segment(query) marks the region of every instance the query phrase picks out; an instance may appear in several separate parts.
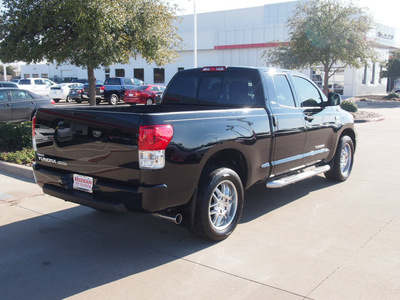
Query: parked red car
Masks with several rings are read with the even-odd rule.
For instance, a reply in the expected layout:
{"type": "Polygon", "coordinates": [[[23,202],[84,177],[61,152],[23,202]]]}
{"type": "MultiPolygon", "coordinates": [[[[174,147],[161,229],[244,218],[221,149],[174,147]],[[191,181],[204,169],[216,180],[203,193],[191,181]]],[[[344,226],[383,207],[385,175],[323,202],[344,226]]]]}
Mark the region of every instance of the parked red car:
{"type": "Polygon", "coordinates": [[[150,105],[155,103],[158,102],[161,97],[162,93],[164,92],[165,88],[164,86],[156,85],[144,85],[142,86],[138,86],[133,89],[126,90],[124,96],[124,102],[128,103],[143,104],[150,105]]]}

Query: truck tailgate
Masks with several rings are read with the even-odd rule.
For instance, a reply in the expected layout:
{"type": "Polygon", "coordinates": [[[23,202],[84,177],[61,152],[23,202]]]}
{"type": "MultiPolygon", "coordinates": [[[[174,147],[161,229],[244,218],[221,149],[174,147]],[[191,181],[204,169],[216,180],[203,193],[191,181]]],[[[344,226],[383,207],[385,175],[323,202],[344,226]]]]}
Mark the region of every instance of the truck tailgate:
{"type": "Polygon", "coordinates": [[[71,172],[99,179],[105,179],[133,186],[138,185],[139,181],[137,138],[140,114],[131,113],[83,110],[53,109],[40,109],[36,115],[35,137],[37,149],[37,163],[42,167],[46,167],[67,173],[71,172]]]}

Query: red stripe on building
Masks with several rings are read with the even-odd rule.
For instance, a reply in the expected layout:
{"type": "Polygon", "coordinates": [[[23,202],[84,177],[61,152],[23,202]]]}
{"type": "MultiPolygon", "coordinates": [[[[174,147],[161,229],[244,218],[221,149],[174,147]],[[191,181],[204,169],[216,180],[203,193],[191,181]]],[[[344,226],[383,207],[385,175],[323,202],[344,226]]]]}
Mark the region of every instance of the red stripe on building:
{"type": "Polygon", "coordinates": [[[283,45],[287,45],[290,43],[286,42],[271,42],[269,43],[261,43],[247,44],[227,45],[214,46],[214,50],[221,50],[234,49],[253,48],[261,48],[278,47],[283,45]]]}

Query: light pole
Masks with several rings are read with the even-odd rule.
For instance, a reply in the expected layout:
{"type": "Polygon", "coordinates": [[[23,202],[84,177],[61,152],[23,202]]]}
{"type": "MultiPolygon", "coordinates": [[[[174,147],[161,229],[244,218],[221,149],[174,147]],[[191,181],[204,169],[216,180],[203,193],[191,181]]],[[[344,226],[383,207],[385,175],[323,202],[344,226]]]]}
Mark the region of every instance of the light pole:
{"type": "Polygon", "coordinates": [[[3,63],[3,73],[4,71],[3,75],[4,73],[3,79],[4,77],[4,81],[7,81],[6,72],[6,65],[7,64],[3,63]]]}
{"type": "Polygon", "coordinates": [[[193,16],[194,22],[194,68],[197,68],[197,21],[196,4],[196,0],[193,0],[193,8],[194,14],[193,12],[194,18],[193,16]]]}

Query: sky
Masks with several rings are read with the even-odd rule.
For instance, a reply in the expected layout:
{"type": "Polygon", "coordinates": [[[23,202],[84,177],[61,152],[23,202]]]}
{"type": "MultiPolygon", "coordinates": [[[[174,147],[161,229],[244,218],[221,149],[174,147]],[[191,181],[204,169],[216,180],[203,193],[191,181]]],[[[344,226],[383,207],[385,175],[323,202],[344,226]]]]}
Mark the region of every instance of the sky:
{"type": "MultiPolygon", "coordinates": [[[[368,8],[374,17],[375,21],[382,24],[400,29],[400,1],[396,0],[353,0],[353,3],[359,6],[368,8]]],[[[260,6],[267,4],[283,2],[287,2],[291,0],[213,0],[196,0],[196,9],[197,13],[216,11],[249,7],[260,6]]],[[[177,4],[182,10],[181,14],[193,14],[193,0],[167,0],[171,3],[177,4]]]]}

